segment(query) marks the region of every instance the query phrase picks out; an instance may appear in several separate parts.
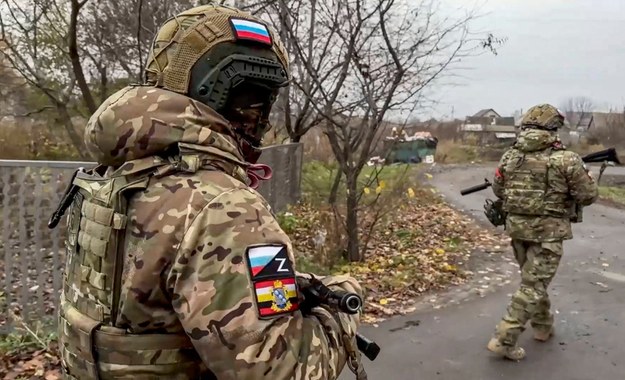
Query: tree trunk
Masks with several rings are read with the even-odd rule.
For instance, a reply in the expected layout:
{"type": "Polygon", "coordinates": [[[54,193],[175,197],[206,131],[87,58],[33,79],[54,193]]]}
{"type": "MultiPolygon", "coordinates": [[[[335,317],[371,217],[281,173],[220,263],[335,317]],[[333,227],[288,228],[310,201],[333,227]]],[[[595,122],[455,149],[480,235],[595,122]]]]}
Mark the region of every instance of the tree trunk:
{"type": "Polygon", "coordinates": [[[69,38],[69,55],[73,70],[74,77],[75,77],[81,92],[84,103],[89,113],[92,114],[97,110],[97,107],[85,76],[80,58],[78,46],[78,37],[77,33],[78,21],[80,10],[85,3],[77,0],[72,0],[71,5],[70,23],[68,32],[69,38]]]}
{"type": "MultiPolygon", "coordinates": [[[[291,86],[288,86],[282,89],[281,96],[282,108],[284,120],[284,126],[290,138],[291,142],[295,143],[299,142],[299,138],[297,134],[297,131],[293,130],[293,121],[291,105],[291,86]]],[[[280,38],[288,52],[290,50],[289,32],[290,28],[289,12],[286,1],[278,1],[279,8],[280,30],[280,38]]]]}
{"type": "Polygon", "coordinates": [[[290,141],[293,143],[299,143],[301,140],[302,136],[299,134],[293,134],[295,135],[291,136],[290,141]]]}
{"type": "Polygon", "coordinates": [[[57,104],[57,109],[60,123],[62,124],[65,129],[67,134],[77,151],[78,155],[81,160],[88,160],[89,158],[83,139],[76,131],[72,122],[71,117],[65,105],[63,104],[57,104]]]}
{"type": "Polygon", "coordinates": [[[363,260],[359,247],[358,215],[358,204],[357,181],[357,176],[354,172],[347,175],[347,211],[346,224],[348,243],[347,251],[350,262],[357,262],[363,260]]]}
{"type": "Polygon", "coordinates": [[[338,196],[338,192],[340,184],[340,181],[342,177],[342,172],[339,167],[335,176],[328,200],[329,205],[335,205],[337,201],[338,196]]]}
{"type": "Polygon", "coordinates": [[[106,67],[102,67],[100,71],[101,78],[100,87],[100,103],[104,103],[104,102],[108,97],[108,78],[107,71],[106,67]]]}

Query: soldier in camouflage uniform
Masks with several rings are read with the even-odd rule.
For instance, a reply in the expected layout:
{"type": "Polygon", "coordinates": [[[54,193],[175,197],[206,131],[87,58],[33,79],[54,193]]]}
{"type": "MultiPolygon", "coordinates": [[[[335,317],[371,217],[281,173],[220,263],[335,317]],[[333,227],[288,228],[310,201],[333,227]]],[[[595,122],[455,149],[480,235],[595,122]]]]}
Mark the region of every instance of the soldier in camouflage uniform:
{"type": "Polygon", "coordinates": [[[503,209],[506,214],[506,228],[511,238],[515,257],[521,268],[521,288],[513,295],[504,317],[497,327],[495,335],[488,344],[488,349],[509,359],[520,360],[525,357],[525,350],[517,345],[517,341],[529,320],[534,330],[534,338],[539,341],[547,341],[553,334],[553,317],[547,289],[557,270],[563,251],[563,240],[572,239],[571,220],[575,220],[574,209],[592,204],[598,198],[598,187],[579,155],[566,149],[558,139],[557,130],[564,124],[564,116],[553,105],[541,104],[529,109],[522,119],[521,132],[515,145],[503,155],[497,168],[492,188],[495,195],[503,201],[503,209]]]}
{"type": "MultiPolygon", "coordinates": [[[[268,116],[279,88],[288,84],[288,58],[276,32],[256,17],[232,8],[209,5],[188,10],[165,22],[155,37],[147,66],[146,85],[131,85],[109,97],[88,121],[85,138],[89,151],[101,165],[93,170],[76,173],[70,192],[73,200],[68,217],[67,261],[59,320],[61,353],[65,379],[203,379],[236,380],[336,379],[346,364],[362,379],[366,379],[354,340],[360,316],[336,313],[322,306],[305,313],[296,279],[293,247],[264,200],[247,182],[255,186],[260,175],[255,172],[261,140],[268,127],[268,116]]],[[[360,286],[351,276],[321,277],[326,286],[363,295],[360,286]]]]}

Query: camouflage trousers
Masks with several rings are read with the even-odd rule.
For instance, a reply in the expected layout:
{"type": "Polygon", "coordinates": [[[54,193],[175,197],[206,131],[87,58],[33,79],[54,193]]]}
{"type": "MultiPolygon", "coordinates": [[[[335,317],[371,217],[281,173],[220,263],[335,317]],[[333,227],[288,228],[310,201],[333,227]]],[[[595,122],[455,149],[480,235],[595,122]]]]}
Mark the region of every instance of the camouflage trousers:
{"type": "Polygon", "coordinates": [[[551,304],[547,291],[548,287],[556,273],[563,251],[561,242],[544,242],[540,243],[512,239],[512,245],[516,259],[521,269],[521,286],[512,297],[505,315],[497,327],[496,336],[502,344],[511,346],[515,345],[519,337],[525,329],[526,324],[529,320],[533,328],[539,331],[547,331],[553,326],[553,316],[550,310],[551,304]]]}

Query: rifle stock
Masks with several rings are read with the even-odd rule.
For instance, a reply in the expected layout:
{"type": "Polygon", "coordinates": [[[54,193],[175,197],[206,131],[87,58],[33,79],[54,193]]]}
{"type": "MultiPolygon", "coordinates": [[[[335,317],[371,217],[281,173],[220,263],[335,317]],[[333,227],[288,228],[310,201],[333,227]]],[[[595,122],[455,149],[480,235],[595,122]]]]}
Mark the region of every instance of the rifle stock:
{"type": "Polygon", "coordinates": [[[605,162],[612,162],[618,165],[621,165],[621,162],[618,157],[615,148],[609,148],[604,150],[588,154],[582,157],[582,161],[586,163],[605,162]]]}

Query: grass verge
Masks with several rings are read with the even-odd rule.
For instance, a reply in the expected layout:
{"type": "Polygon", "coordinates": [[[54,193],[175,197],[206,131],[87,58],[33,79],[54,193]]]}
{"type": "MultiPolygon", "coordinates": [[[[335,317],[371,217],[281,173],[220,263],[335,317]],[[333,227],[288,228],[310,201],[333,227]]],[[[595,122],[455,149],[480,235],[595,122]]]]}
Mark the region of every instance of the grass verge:
{"type": "Polygon", "coordinates": [[[50,321],[40,321],[31,325],[26,324],[17,315],[11,315],[12,319],[16,322],[15,329],[8,334],[0,335],[0,378],[7,379],[58,380],[62,378],[60,370],[60,362],[56,340],[57,336],[55,329],[50,321]]]}
{"type": "Polygon", "coordinates": [[[617,204],[625,207],[625,188],[617,187],[611,187],[599,186],[599,193],[601,198],[617,204]]]}

